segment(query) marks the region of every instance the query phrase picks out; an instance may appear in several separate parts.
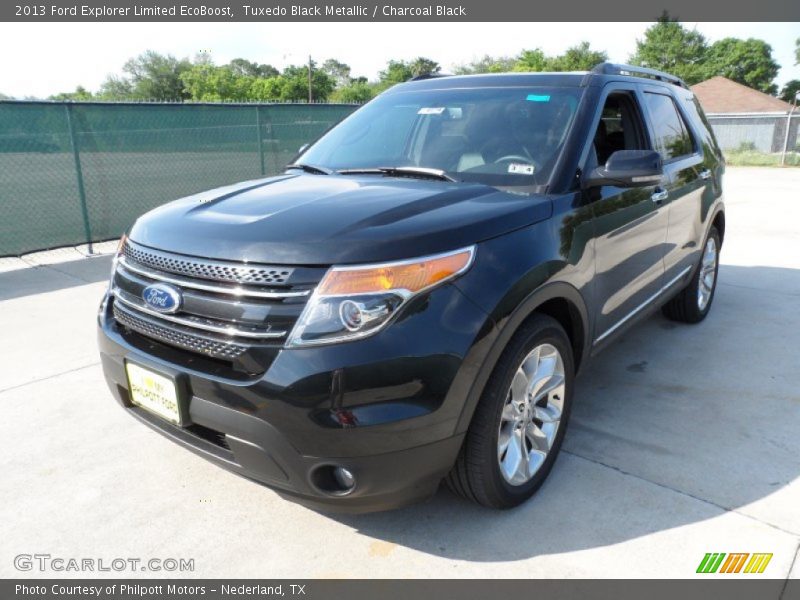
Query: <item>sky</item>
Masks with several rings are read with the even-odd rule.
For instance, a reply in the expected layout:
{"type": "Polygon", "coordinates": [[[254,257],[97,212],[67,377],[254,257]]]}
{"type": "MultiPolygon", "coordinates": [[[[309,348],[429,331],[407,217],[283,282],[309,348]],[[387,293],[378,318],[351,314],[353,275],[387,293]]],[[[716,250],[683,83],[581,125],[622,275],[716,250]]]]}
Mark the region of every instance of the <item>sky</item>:
{"type": "MultiPolygon", "coordinates": [[[[56,93],[74,90],[79,84],[95,92],[108,74],[119,74],[124,61],[149,49],[188,58],[199,52],[209,52],[219,65],[238,57],[282,68],[287,65],[305,63],[310,53],[316,61],[335,58],[350,65],[354,76],[375,77],[389,59],[411,59],[423,55],[438,61],[446,73],[455,66],[485,55],[517,55],[520,50],[539,47],[549,54],[557,54],[586,39],[593,48],[606,51],[613,62],[625,62],[635,50],[635,42],[652,23],[263,23],[0,23],[0,93],[15,97],[45,97],[56,93]]],[[[776,81],[781,86],[790,79],[800,79],[800,66],[794,65],[795,40],[800,36],[800,23],[684,23],[689,28],[697,28],[711,42],[724,37],[761,38],[773,47],[773,56],[782,68],[776,81]]]]}

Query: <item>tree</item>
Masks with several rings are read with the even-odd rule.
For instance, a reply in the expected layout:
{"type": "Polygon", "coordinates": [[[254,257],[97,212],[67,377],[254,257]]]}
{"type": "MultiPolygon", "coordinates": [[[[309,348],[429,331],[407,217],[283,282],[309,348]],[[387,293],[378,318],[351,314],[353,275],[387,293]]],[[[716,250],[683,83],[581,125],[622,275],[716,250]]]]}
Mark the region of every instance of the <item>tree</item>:
{"type": "Polygon", "coordinates": [[[577,45],[569,48],[563,54],[546,60],[546,70],[551,71],[588,71],[598,64],[608,60],[607,53],[603,51],[591,50],[589,42],[584,41],[577,45]]]}
{"type": "Polygon", "coordinates": [[[420,76],[438,74],[441,70],[441,66],[436,61],[423,57],[418,57],[409,64],[409,68],[413,77],[418,77],[420,76]]]}
{"type": "Polygon", "coordinates": [[[455,74],[460,75],[472,74],[495,73],[508,72],[513,70],[516,59],[511,57],[493,57],[489,55],[484,55],[483,57],[466,64],[461,64],[454,69],[455,74]]]}
{"type": "Polygon", "coordinates": [[[89,101],[95,99],[93,94],[82,86],[77,86],[74,92],[64,92],[50,96],[48,99],[58,101],[89,101]]]}
{"type": "Polygon", "coordinates": [[[513,66],[513,71],[524,72],[538,72],[545,71],[547,67],[547,59],[544,53],[541,49],[537,48],[532,50],[523,50],[517,58],[513,66]]]}
{"type": "Polygon", "coordinates": [[[780,98],[785,101],[789,103],[794,103],[797,93],[800,92],[800,80],[795,79],[787,82],[781,91],[780,98]]]}
{"type": "Polygon", "coordinates": [[[331,102],[348,103],[364,103],[372,99],[376,93],[375,87],[364,81],[353,81],[347,86],[336,89],[332,94],[330,98],[331,102]]]}
{"type": "Polygon", "coordinates": [[[556,56],[548,56],[539,48],[524,50],[515,58],[486,56],[466,65],[459,66],[455,71],[459,74],[503,72],[515,71],[520,72],[563,71],[589,70],[599,63],[607,60],[607,54],[603,51],[591,50],[589,42],[583,42],[567,49],[564,54],[556,56]]]}
{"type": "Polygon", "coordinates": [[[771,95],[777,94],[779,88],[772,82],[778,74],[780,67],[773,59],[771,46],[762,40],[751,38],[745,40],[729,37],[714,42],[707,50],[705,60],[705,79],[719,75],[771,95]]]}
{"type": "Polygon", "coordinates": [[[335,59],[328,59],[321,65],[321,71],[323,72],[333,79],[337,87],[345,87],[351,84],[351,68],[350,66],[335,59]]]}
{"type": "Polygon", "coordinates": [[[707,44],[704,36],[695,30],[689,30],[673,19],[665,12],[659,20],[645,31],[644,39],[636,41],[636,51],[630,60],[632,64],[662,70],[678,76],[685,80],[690,85],[705,79],[705,71],[703,63],[707,48],[707,44]]]}
{"type": "Polygon", "coordinates": [[[260,64],[241,58],[236,58],[229,62],[227,66],[235,75],[242,77],[256,77],[265,78],[280,76],[279,70],[268,64],[260,64]]]}
{"type": "Polygon", "coordinates": [[[136,99],[149,99],[165,101],[179,101],[190,97],[184,90],[181,74],[191,69],[193,65],[188,59],[178,59],[171,55],[162,55],[151,50],[149,50],[140,55],[127,61],[123,67],[131,86],[131,98],[136,99]]]}
{"type": "MultiPolygon", "coordinates": [[[[261,65],[242,59],[236,59],[223,66],[216,66],[208,60],[196,65],[181,75],[185,92],[190,99],[197,101],[304,101],[308,99],[308,66],[289,66],[281,73],[269,65],[261,65]]],[[[314,100],[325,101],[335,89],[335,82],[331,76],[319,69],[312,62],[312,91],[314,100]]]]}
{"type": "Polygon", "coordinates": [[[133,98],[133,86],[129,80],[116,76],[110,75],[102,84],[98,96],[104,100],[126,100],[133,98]]]}
{"type": "Polygon", "coordinates": [[[387,68],[379,73],[379,89],[385,89],[393,85],[407,81],[412,78],[424,75],[435,74],[441,72],[441,67],[436,61],[423,57],[419,57],[409,62],[404,61],[390,60],[387,64],[387,68]]]}
{"type": "Polygon", "coordinates": [[[196,64],[190,69],[181,73],[181,79],[186,96],[193,101],[215,102],[224,101],[244,101],[250,99],[250,90],[256,77],[241,74],[241,70],[236,70],[229,65],[223,66],[217,66],[207,63],[202,64],[196,64]]]}
{"type": "MultiPolygon", "coordinates": [[[[280,100],[297,102],[308,100],[308,65],[301,66],[287,66],[282,73],[281,91],[280,100]]],[[[312,62],[312,96],[315,101],[326,101],[335,87],[335,81],[327,74],[322,71],[312,62]]]]}
{"type": "Polygon", "coordinates": [[[249,91],[248,99],[255,101],[280,101],[284,87],[284,79],[280,76],[275,77],[254,79],[249,91]]]}
{"type": "Polygon", "coordinates": [[[413,77],[409,65],[404,61],[400,61],[390,60],[384,70],[379,72],[379,82],[387,87],[407,81],[413,77]]]}

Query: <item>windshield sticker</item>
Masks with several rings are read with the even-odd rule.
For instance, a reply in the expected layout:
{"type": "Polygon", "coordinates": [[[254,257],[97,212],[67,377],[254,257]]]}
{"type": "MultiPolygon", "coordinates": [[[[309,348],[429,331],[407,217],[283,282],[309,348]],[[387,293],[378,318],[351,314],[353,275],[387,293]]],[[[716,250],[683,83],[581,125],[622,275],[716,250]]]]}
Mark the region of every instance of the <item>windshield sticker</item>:
{"type": "Polygon", "coordinates": [[[534,165],[522,163],[510,163],[508,167],[508,173],[514,174],[529,175],[533,175],[535,169],[534,165]]]}
{"type": "Polygon", "coordinates": [[[419,109],[417,114],[422,115],[440,115],[445,111],[445,107],[423,107],[419,109]]]}
{"type": "Polygon", "coordinates": [[[529,94],[526,99],[529,101],[534,102],[549,102],[550,100],[550,95],[545,95],[529,94]]]}

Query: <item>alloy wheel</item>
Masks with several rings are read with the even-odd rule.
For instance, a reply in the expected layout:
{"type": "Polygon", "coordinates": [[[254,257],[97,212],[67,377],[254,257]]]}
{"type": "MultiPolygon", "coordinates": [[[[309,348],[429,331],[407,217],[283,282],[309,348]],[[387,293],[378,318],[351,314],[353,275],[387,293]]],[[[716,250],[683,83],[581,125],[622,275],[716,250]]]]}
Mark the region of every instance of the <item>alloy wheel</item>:
{"type": "Polygon", "coordinates": [[[555,441],[562,415],[565,395],[565,375],[563,357],[553,345],[545,343],[535,347],[522,361],[513,378],[502,410],[498,436],[497,455],[501,473],[508,483],[515,486],[522,485],[530,481],[544,463],[555,441]]]}
{"type": "Polygon", "coordinates": [[[717,267],[718,254],[715,240],[710,236],[706,244],[701,261],[699,277],[699,283],[697,289],[697,301],[699,310],[704,311],[708,304],[714,289],[717,267]]]}

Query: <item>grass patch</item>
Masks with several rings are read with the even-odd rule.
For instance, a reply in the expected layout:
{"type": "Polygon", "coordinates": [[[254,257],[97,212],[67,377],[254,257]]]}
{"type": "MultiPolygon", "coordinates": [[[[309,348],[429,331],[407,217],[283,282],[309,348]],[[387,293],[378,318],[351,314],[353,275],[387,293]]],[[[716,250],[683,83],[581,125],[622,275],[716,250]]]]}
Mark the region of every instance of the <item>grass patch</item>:
{"type": "MultiPolygon", "coordinates": [[[[781,153],[766,153],[757,151],[753,143],[747,142],[743,142],[737,149],[725,152],[725,158],[728,165],[735,166],[752,166],[775,167],[781,166],[781,153]]],[[[784,165],[793,167],[800,166],[800,153],[796,151],[787,152],[784,165]]]]}
{"type": "MultiPolygon", "coordinates": [[[[725,153],[726,163],[731,166],[755,166],[772,167],[781,166],[781,155],[764,153],[753,151],[745,151],[743,152],[731,152],[725,153]]],[[[792,152],[786,154],[785,166],[795,167],[800,166],[800,154],[792,152]]]]}

